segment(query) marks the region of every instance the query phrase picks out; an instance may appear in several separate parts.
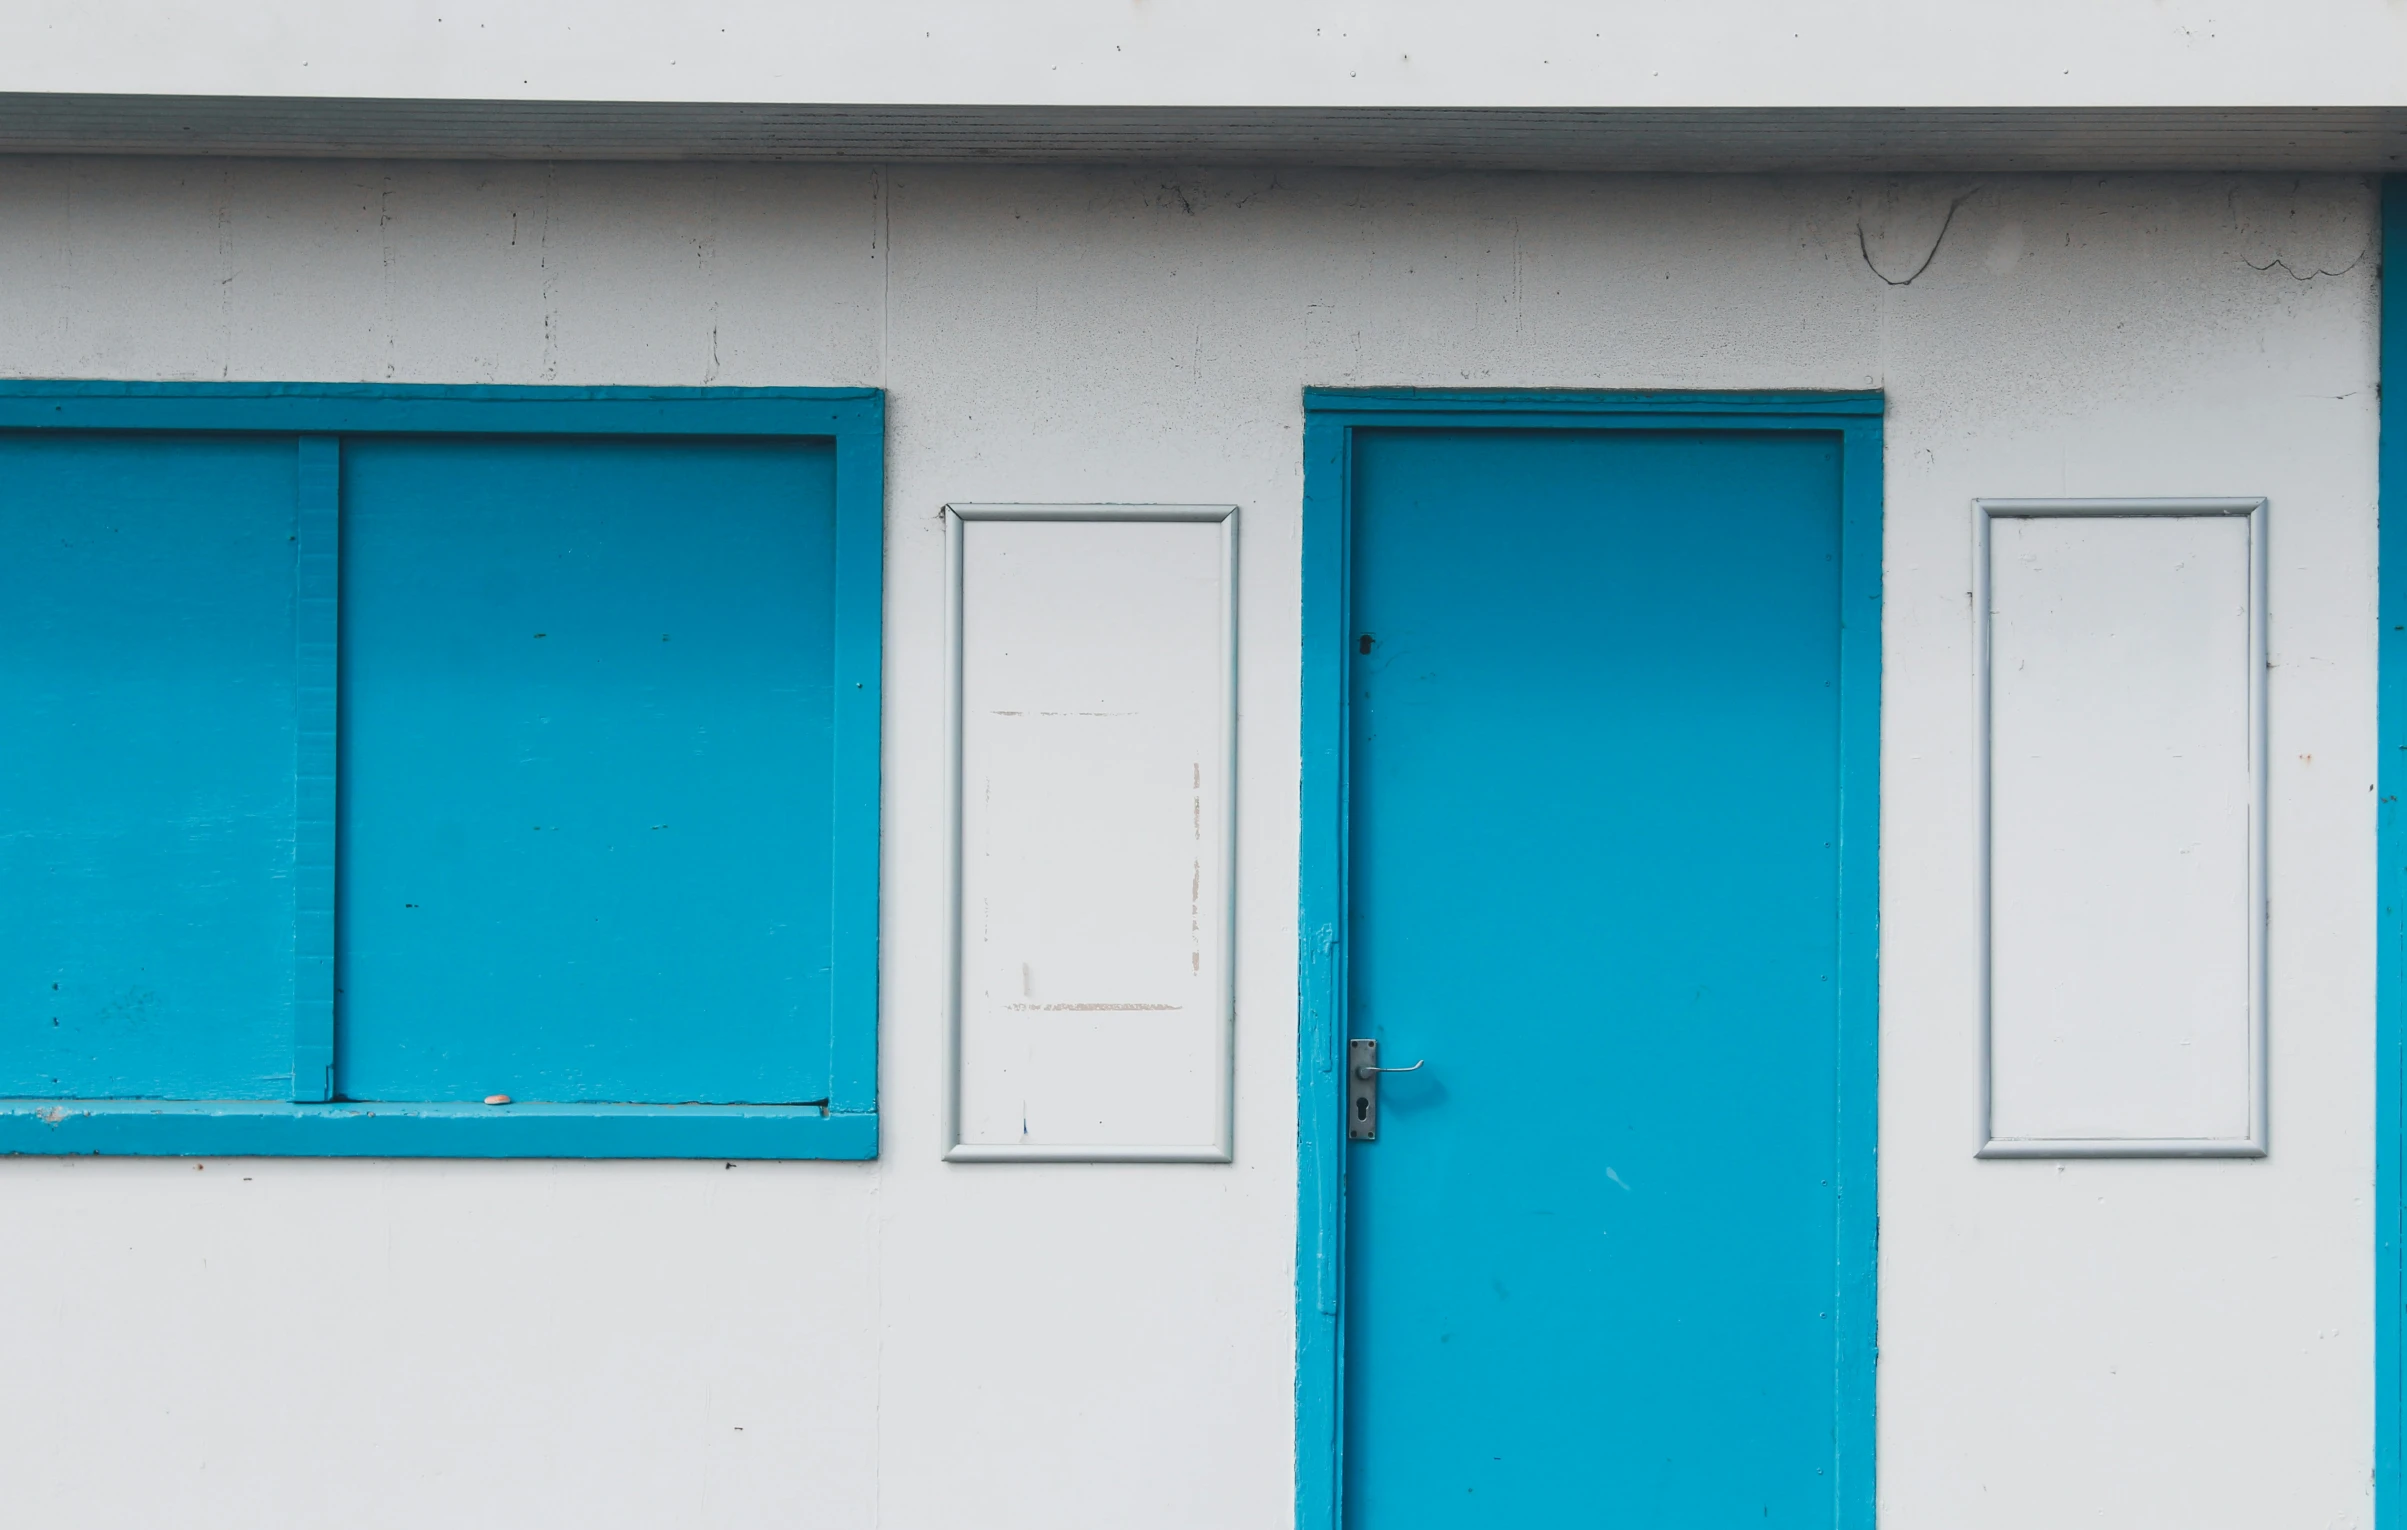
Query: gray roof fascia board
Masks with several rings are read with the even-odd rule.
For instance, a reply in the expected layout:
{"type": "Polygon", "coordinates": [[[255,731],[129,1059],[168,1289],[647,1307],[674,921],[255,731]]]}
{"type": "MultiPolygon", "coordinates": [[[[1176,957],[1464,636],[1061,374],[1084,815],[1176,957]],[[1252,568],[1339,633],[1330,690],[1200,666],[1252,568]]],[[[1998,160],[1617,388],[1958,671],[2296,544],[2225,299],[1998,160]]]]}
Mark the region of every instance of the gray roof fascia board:
{"type": "Polygon", "coordinates": [[[777,104],[0,93],[0,153],[227,156],[289,158],[1014,163],[1215,163],[1379,168],[1751,173],[1858,172],[2306,171],[2361,173],[2407,170],[2407,107],[1980,107],[1584,108],[1288,107],[777,104]]]}

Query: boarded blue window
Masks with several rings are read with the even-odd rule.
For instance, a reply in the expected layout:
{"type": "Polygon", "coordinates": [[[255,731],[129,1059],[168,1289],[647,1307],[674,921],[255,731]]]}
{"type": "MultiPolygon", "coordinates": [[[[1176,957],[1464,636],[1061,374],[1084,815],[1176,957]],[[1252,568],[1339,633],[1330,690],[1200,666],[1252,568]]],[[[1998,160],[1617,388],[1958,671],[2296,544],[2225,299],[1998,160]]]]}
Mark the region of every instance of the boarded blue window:
{"type": "Polygon", "coordinates": [[[17,725],[0,762],[0,1095],[0,1144],[11,1151],[676,1156],[862,1156],[874,1151],[877,654],[881,415],[876,394],[699,390],[188,389],[51,384],[0,389],[0,706],[17,725]]]}
{"type": "Polygon", "coordinates": [[[10,740],[0,755],[0,1032],[0,1093],[24,1097],[285,1099],[292,1067],[295,809],[294,442],[265,436],[0,435],[0,708],[10,740]]]}

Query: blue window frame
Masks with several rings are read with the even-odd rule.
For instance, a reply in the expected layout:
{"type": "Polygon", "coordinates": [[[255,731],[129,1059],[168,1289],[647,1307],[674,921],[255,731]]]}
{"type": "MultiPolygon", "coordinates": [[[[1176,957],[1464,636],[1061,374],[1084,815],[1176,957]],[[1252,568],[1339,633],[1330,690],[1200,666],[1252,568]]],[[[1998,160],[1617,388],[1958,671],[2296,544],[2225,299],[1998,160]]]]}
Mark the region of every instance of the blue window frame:
{"type": "Polygon", "coordinates": [[[883,413],[877,390],[174,385],[0,382],[0,707],[14,724],[0,776],[0,1152],[37,1153],[800,1158],[874,1157],[883,413]]]}

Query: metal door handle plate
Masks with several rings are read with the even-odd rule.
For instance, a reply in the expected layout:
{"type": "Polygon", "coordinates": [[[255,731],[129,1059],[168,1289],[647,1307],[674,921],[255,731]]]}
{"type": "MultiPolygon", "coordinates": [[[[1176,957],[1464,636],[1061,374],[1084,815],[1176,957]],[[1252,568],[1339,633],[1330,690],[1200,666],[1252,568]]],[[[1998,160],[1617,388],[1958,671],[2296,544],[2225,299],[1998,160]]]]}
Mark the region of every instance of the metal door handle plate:
{"type": "Polygon", "coordinates": [[[1417,1071],[1424,1065],[1425,1059],[1403,1067],[1382,1067],[1377,1063],[1378,1041],[1368,1038],[1354,1038],[1348,1042],[1349,1059],[1347,1109],[1348,1139],[1354,1141],[1376,1141],[1378,1128],[1379,1074],[1417,1071]]]}

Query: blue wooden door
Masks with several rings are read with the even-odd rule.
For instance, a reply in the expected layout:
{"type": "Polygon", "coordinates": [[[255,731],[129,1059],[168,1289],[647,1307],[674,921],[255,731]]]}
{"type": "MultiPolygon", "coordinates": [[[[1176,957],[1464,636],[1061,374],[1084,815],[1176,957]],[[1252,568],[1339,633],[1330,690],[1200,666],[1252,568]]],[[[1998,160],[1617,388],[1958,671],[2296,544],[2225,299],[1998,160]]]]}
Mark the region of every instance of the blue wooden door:
{"type": "Polygon", "coordinates": [[[1550,1525],[1679,1526],[1832,1525],[1841,1410],[1837,1206],[1841,532],[1841,438],[1817,431],[1357,430],[1352,476],[1350,1032],[1379,1039],[1383,1063],[1427,1065],[1386,1079],[1379,1140],[1349,1147],[1344,1504],[1354,1530],[1550,1525]]]}

